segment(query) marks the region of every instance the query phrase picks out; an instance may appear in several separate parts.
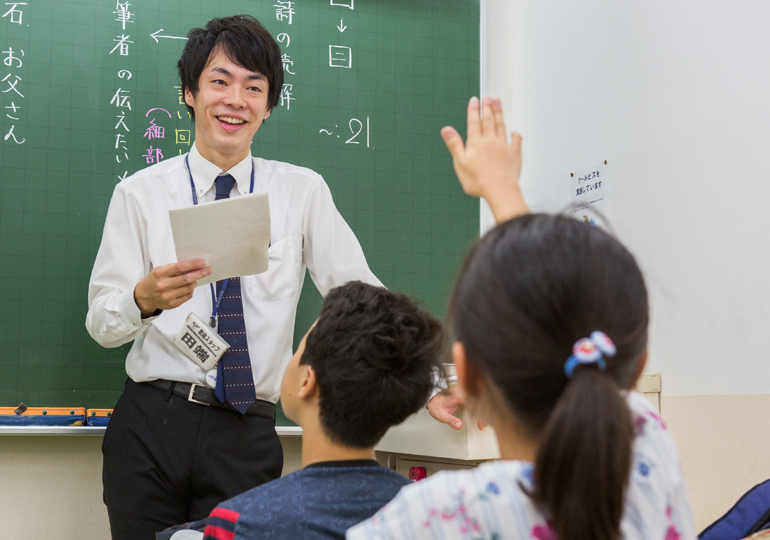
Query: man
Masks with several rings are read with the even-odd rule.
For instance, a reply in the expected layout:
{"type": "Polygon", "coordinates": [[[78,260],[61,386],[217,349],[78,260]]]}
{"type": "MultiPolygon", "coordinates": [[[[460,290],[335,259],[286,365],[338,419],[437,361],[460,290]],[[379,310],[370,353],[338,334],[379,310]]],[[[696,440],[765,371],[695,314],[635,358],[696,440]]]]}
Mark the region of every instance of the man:
{"type": "Polygon", "coordinates": [[[129,377],[103,440],[103,483],[113,539],[147,540],[170,525],[204,518],[221,501],[281,475],[283,457],[280,442],[273,427],[281,377],[290,357],[296,307],[306,268],[322,294],[352,279],[382,286],[369,269],[357,239],[336,209],[327,186],[319,175],[307,169],[251,157],[250,147],[253,136],[278,102],[283,79],[280,49],[265,28],[248,15],[211,20],[204,29],[192,30],[178,65],[186,102],[195,122],[195,144],[188,155],[172,158],[135,174],[116,186],[107,215],[102,242],[92,270],[86,326],[93,339],[108,348],[134,341],[125,363],[129,377]],[[230,196],[238,196],[251,192],[268,192],[271,222],[271,243],[268,270],[262,274],[231,279],[227,284],[196,288],[196,281],[212,272],[202,260],[177,262],[167,211],[230,196]],[[217,310],[220,334],[232,345],[215,370],[205,372],[173,343],[190,313],[207,322],[217,310]]]}
{"type": "MultiPolygon", "coordinates": [[[[443,335],[439,321],[401,294],[358,282],[352,282],[331,291],[324,301],[319,319],[300,345],[286,369],[281,387],[281,401],[287,415],[302,427],[302,470],[257,487],[220,504],[203,523],[187,525],[205,532],[206,540],[245,540],[251,538],[292,538],[312,540],[343,539],[347,529],[371,516],[394,497],[408,479],[375,462],[374,446],[391,426],[398,424],[425,404],[431,390],[433,373],[438,367],[443,335]]],[[[171,530],[157,537],[175,538],[200,538],[188,530],[171,536],[171,530]]]]}

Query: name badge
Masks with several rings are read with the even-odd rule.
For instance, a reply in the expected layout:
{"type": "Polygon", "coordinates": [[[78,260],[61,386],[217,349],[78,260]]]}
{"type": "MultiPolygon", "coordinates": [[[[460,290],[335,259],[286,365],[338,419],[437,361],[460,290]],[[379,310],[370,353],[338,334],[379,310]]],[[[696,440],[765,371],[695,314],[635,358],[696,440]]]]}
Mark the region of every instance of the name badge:
{"type": "Polygon", "coordinates": [[[187,318],[183,327],[174,340],[175,345],[188,357],[205,371],[209,371],[216,366],[219,360],[229,348],[229,344],[220,337],[217,332],[193,313],[190,313],[187,318]]]}

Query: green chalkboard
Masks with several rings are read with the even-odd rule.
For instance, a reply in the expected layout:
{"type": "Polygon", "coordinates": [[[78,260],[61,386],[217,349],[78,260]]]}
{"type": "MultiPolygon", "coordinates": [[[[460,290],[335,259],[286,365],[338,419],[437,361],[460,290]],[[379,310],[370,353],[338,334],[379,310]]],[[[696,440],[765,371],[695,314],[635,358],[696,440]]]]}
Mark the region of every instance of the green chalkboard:
{"type": "MultiPolygon", "coordinates": [[[[83,326],[87,310],[87,286],[112,191],[119,180],[157,160],[188,152],[194,128],[180,99],[176,66],[188,29],[204,25],[212,17],[246,13],[254,15],[278,38],[285,56],[286,83],[281,102],[254,139],[253,154],[312,168],[325,176],[339,210],[358,236],[374,273],[389,287],[419,296],[438,316],[443,316],[451,284],[463,253],[478,233],[478,202],[462,195],[438,130],[449,123],[464,131],[466,99],[479,92],[479,0],[28,0],[0,7],[0,101],[2,105],[0,159],[0,405],[113,407],[125,381],[124,361],[129,346],[108,350],[93,342],[83,326]]],[[[295,334],[299,338],[317,316],[321,298],[308,278],[303,288],[295,334]]]]}

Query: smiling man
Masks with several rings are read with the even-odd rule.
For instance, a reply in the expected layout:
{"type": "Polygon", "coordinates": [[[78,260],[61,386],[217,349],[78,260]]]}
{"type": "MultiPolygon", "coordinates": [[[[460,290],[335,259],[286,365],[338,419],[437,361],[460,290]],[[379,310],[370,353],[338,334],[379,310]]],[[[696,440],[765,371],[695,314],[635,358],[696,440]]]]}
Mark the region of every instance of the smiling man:
{"type": "Polygon", "coordinates": [[[113,539],[142,540],[171,525],[203,518],[220,502],[281,475],[283,455],[273,424],[282,375],[290,357],[297,302],[307,269],[322,294],[353,279],[381,287],[369,268],[357,239],[338,212],[323,177],[308,169],[251,156],[251,139],[278,102],[284,78],[280,48],[264,27],[248,15],[211,20],[205,28],[192,30],[178,65],[185,100],[195,122],[195,143],[188,155],[175,157],[138,172],[117,185],[108,210],[102,241],[91,276],[86,326],[93,339],[108,348],[134,341],[126,360],[128,380],[110,422],[103,443],[103,483],[113,539]],[[177,262],[167,211],[252,192],[265,192],[269,195],[271,230],[268,270],[264,274],[236,277],[210,286],[196,287],[197,280],[211,273],[204,260],[177,262]],[[191,312],[204,321],[218,320],[217,332],[231,347],[215,368],[206,372],[173,343],[191,312]]]}

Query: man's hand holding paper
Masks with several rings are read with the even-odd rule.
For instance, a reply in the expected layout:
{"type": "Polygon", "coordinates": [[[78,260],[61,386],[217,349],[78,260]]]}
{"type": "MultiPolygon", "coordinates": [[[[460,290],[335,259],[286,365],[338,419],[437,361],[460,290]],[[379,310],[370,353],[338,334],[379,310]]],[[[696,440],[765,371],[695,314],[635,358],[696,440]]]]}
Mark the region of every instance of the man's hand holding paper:
{"type": "Polygon", "coordinates": [[[205,265],[204,259],[194,259],[156,267],[144,278],[137,284],[134,290],[134,299],[141,312],[142,319],[153,315],[159,310],[168,310],[179,306],[191,298],[194,290],[197,286],[196,281],[205,277],[211,273],[211,268],[205,265]]]}

